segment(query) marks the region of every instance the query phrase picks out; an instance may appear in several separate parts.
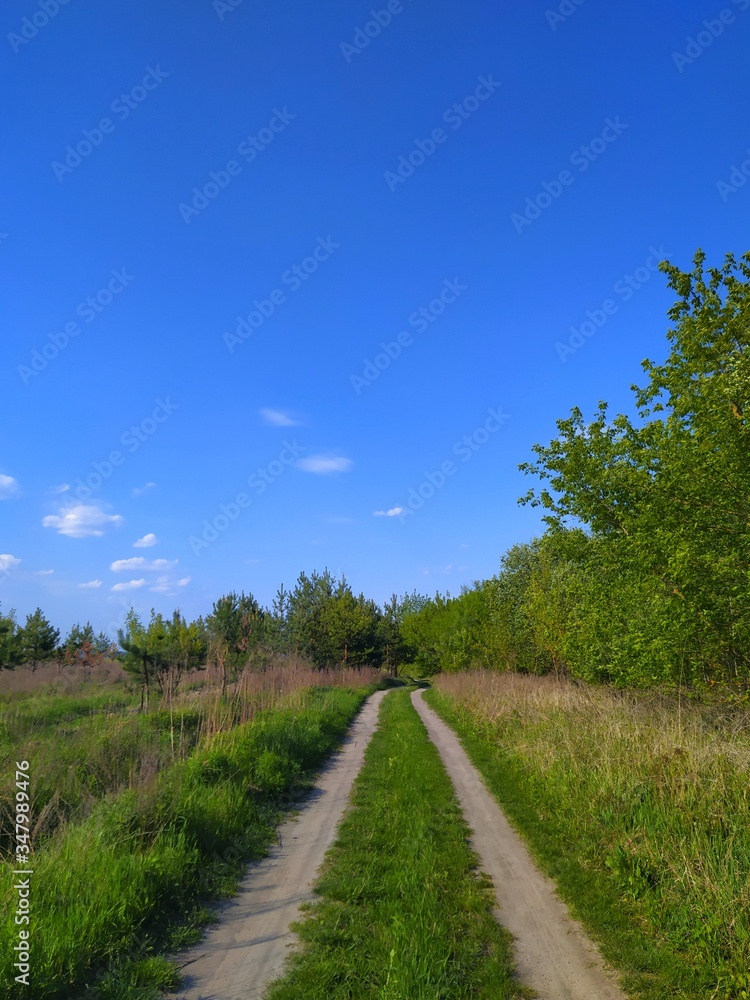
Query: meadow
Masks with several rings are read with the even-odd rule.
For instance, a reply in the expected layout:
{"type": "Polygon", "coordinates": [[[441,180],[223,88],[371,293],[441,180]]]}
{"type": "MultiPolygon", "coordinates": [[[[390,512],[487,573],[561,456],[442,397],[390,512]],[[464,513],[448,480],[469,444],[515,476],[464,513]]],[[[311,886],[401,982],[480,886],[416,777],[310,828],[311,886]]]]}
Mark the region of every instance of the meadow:
{"type": "Polygon", "coordinates": [[[740,1000],[750,995],[750,713],[747,704],[715,703],[672,694],[630,692],[554,678],[476,671],[439,676],[426,699],[456,731],[509,818],[524,836],[541,867],[556,881],[562,896],[599,944],[606,959],[626,973],[625,986],[632,997],[740,1000]]]}

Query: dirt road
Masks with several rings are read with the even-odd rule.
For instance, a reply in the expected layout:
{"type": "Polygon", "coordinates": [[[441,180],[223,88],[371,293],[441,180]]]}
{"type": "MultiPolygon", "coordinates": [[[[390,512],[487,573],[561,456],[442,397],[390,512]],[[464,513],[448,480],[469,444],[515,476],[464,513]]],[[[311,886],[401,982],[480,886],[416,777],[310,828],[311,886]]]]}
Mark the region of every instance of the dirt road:
{"type": "Polygon", "coordinates": [[[414,691],[411,699],[439,752],[452,781],[466,820],[473,832],[472,845],[480,857],[482,869],[492,878],[498,899],[497,920],[514,935],[517,970],[520,981],[536,990],[541,1000],[626,1000],[596,949],[556,894],[553,884],[539,872],[519,836],[511,827],[454,733],[424,702],[421,691],[414,691]]]}
{"type": "Polygon", "coordinates": [[[237,895],[221,907],[218,924],[211,928],[199,946],[179,958],[185,977],[184,985],[178,995],[185,1000],[254,1000],[263,996],[264,987],[280,974],[290,945],[296,940],[288,926],[299,917],[299,905],[312,898],[311,885],[331,843],[348,802],[353,783],[362,765],[365,748],[376,727],[380,703],[387,692],[379,691],[369,698],[350,729],[341,750],[321,773],[314,791],[305,802],[298,817],[286,821],[280,829],[280,839],[267,857],[254,866],[242,883],[237,895]]]}
{"type": "MultiPolygon", "coordinates": [[[[370,697],[349,732],[341,750],[325,768],[298,817],[286,821],[280,829],[280,837],[267,858],[255,865],[240,886],[239,894],[220,908],[218,924],[210,930],[201,944],[179,958],[186,978],[179,1000],[261,1000],[266,984],[281,974],[288,949],[297,939],[288,927],[299,917],[299,905],[314,898],[311,889],[325,854],[332,843],[363,761],[364,751],[376,727],[379,707],[386,692],[381,691],[370,697]]],[[[496,919],[514,935],[517,970],[520,981],[536,990],[541,1000],[627,1000],[595,948],[559,898],[551,882],[538,871],[521,839],[512,829],[452,730],[424,703],[421,692],[414,692],[411,699],[439,752],[473,834],[472,842],[484,869],[493,880],[497,897],[496,919]]]]}

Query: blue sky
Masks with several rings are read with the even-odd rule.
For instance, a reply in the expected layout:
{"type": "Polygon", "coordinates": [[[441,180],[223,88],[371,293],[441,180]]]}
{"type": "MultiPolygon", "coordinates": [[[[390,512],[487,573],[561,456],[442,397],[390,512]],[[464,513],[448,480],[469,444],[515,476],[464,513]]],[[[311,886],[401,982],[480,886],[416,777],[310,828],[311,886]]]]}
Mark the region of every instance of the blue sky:
{"type": "Polygon", "coordinates": [[[9,95],[0,250],[3,281],[0,603],[24,616],[39,604],[61,628],[85,618],[113,633],[128,605],[199,615],[230,588],[250,590],[266,604],[302,570],[330,568],[379,601],[404,590],[452,590],[494,573],[503,550],[540,532],[538,513],[515,503],[530,484],[516,469],[575,404],[591,413],[600,398],[625,409],[643,357],[662,358],[672,296],[654,267],[662,256],[687,269],[699,245],[713,262],[748,249],[750,149],[750,0],[653,4],[528,0],[522,5],[437,0],[279,5],[253,0],[94,4],[93,0],[23,0],[2,12],[2,85],[9,95]]]}

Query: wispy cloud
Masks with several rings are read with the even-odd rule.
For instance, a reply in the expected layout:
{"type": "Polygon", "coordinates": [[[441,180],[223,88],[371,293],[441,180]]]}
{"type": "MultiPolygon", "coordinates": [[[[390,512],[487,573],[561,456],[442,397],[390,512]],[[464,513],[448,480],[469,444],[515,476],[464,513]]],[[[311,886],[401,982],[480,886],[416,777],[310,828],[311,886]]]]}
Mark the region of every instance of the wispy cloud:
{"type": "Polygon", "coordinates": [[[399,517],[406,513],[405,509],[401,506],[397,506],[387,510],[374,511],[374,516],[379,517],[399,517]]]}
{"type": "Polygon", "coordinates": [[[352,466],[352,461],[347,458],[338,456],[322,455],[315,455],[300,459],[297,463],[297,467],[303,471],[318,474],[329,474],[339,472],[347,472],[352,466]]]}
{"type": "Polygon", "coordinates": [[[46,576],[54,574],[54,569],[45,569],[41,570],[35,571],[34,575],[42,576],[46,576]]]}
{"type": "Polygon", "coordinates": [[[146,585],[146,580],[142,578],[137,580],[132,580],[128,582],[123,582],[116,584],[111,588],[112,592],[120,592],[138,589],[146,585]]]}
{"type": "Polygon", "coordinates": [[[165,575],[157,578],[153,585],[149,588],[151,592],[165,594],[172,594],[176,593],[176,588],[182,588],[188,585],[191,581],[191,577],[187,576],[176,581],[171,580],[169,576],[165,575]]]}
{"type": "Polygon", "coordinates": [[[299,426],[302,422],[287,411],[278,410],[266,408],[261,408],[260,414],[265,423],[272,426],[285,427],[299,426]]]}
{"type": "Polygon", "coordinates": [[[97,579],[86,582],[79,583],[79,589],[99,589],[102,585],[102,580],[97,579]]]}
{"type": "Polygon", "coordinates": [[[124,520],[121,515],[108,515],[99,506],[80,504],[68,508],[62,508],[59,515],[48,515],[43,518],[41,525],[57,529],[58,533],[73,538],[79,538],[103,535],[106,528],[122,524],[124,520]]]}
{"type": "Polygon", "coordinates": [[[132,547],[141,548],[148,548],[157,545],[158,539],[155,533],[148,533],[134,542],[132,547]]]}
{"type": "Polygon", "coordinates": [[[149,560],[144,557],[140,556],[126,559],[117,560],[111,563],[110,568],[114,573],[134,570],[149,571],[169,570],[179,563],[177,559],[172,560],[162,559],[149,560]]]}
{"type": "Polygon", "coordinates": [[[132,495],[136,497],[140,496],[147,492],[147,491],[156,487],[156,483],[152,482],[147,482],[143,487],[137,487],[132,490],[132,495]]]}
{"type": "Polygon", "coordinates": [[[0,573],[14,569],[20,564],[22,560],[10,554],[0,554],[0,573]]]}
{"type": "Polygon", "coordinates": [[[10,499],[20,495],[20,488],[17,480],[13,477],[4,474],[0,474],[0,499],[10,499]]]}
{"type": "Polygon", "coordinates": [[[70,489],[70,485],[67,483],[63,483],[53,488],[48,491],[53,495],[58,495],[62,494],[66,492],[70,489]]]}

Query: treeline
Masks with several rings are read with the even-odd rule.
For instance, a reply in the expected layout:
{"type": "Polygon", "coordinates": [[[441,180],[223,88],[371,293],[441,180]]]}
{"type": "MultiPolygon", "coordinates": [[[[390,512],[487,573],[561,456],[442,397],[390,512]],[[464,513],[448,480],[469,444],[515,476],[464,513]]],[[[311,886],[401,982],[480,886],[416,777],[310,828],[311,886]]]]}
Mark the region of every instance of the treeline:
{"type": "Polygon", "coordinates": [[[664,364],[642,363],[649,380],[643,388],[634,386],[635,414],[611,416],[603,402],[590,422],[577,410],[557,424],[559,435],[547,446],[534,446],[536,461],[520,467],[543,482],[519,501],[543,508],[548,529],[540,540],[512,548],[502,560],[499,574],[454,598],[437,597],[404,622],[404,638],[418,650],[417,660],[424,670],[452,670],[475,665],[536,672],[565,671],[584,678],[638,686],[692,681],[748,683],[750,666],[750,253],[736,261],[730,254],[721,268],[704,268],[705,256],[699,251],[688,274],[666,263],[660,266],[679,299],[670,311],[669,353],[664,364]]]}
{"type": "Polygon", "coordinates": [[[76,663],[86,668],[93,666],[107,656],[116,656],[116,650],[110,639],[102,633],[96,634],[90,622],[83,626],[75,624],[61,642],[61,632],[51,624],[39,607],[34,612],[29,614],[24,625],[19,625],[14,610],[4,615],[0,610],[0,669],[10,669],[23,664],[29,664],[34,671],[41,663],[56,660],[59,664],[76,663]]]}
{"type": "Polygon", "coordinates": [[[356,596],[345,579],[338,580],[327,570],[322,573],[301,574],[291,592],[281,586],[270,609],[261,606],[251,594],[233,592],[215,601],[210,615],[188,624],[177,611],[170,620],[154,612],[146,623],[132,610],[126,618],[126,627],[117,634],[124,668],[141,683],[146,699],[155,684],[169,702],[181,675],[190,670],[205,665],[217,675],[223,693],[246,667],[263,667],[273,656],[295,653],[319,668],[336,667],[380,666],[395,673],[398,666],[413,658],[414,652],[402,639],[402,624],[406,616],[424,606],[427,599],[414,594],[391,598],[382,608],[362,594],[356,596]]]}
{"type": "Polygon", "coordinates": [[[155,688],[169,704],[180,678],[190,670],[205,668],[219,680],[223,693],[246,667],[262,667],[274,656],[294,653],[318,667],[379,666],[394,672],[415,655],[401,635],[404,618],[425,605],[428,599],[415,594],[393,597],[383,606],[353,591],[345,579],[337,579],[327,570],[322,573],[301,573],[292,591],[281,586],[270,609],[261,606],[252,594],[230,593],[216,600],[209,615],[190,622],[177,610],[169,617],[152,610],[147,621],[131,608],[115,641],[103,634],[96,635],[91,624],[75,625],[61,642],[59,630],[53,627],[39,608],[28,617],[25,625],[20,627],[13,612],[0,616],[0,667],[11,668],[28,662],[34,670],[40,663],[56,660],[60,665],[78,666],[85,673],[105,659],[119,659],[128,673],[142,686],[145,703],[155,688]]]}
{"type": "Polygon", "coordinates": [[[502,558],[500,573],[455,597],[406,595],[379,606],[327,572],[300,575],[293,590],[279,589],[271,609],[261,607],[252,595],[231,593],[219,599],[208,616],[188,624],[178,610],[170,619],[153,612],[147,623],[131,612],[114,645],[88,625],[75,627],[63,642],[38,609],[21,628],[12,616],[0,616],[0,667],[55,658],[87,667],[104,654],[117,655],[147,693],[155,684],[168,699],[181,674],[203,664],[217,671],[223,689],[247,664],[262,664],[269,655],[296,653],[319,667],[372,665],[394,670],[406,663],[427,674],[476,666],[541,673],[554,671],[624,685],[702,682],[748,682],[750,671],[750,253],[737,260],[729,254],[721,268],[705,268],[705,255],[698,251],[690,273],[663,262],[660,267],[679,299],[670,311],[669,349],[665,363],[643,362],[647,385],[634,387],[634,415],[610,415],[604,402],[589,422],[577,408],[557,423],[558,435],[550,444],[534,446],[536,460],[520,467],[542,483],[519,501],[543,508],[547,530],[541,539],[514,547],[502,558]]]}

